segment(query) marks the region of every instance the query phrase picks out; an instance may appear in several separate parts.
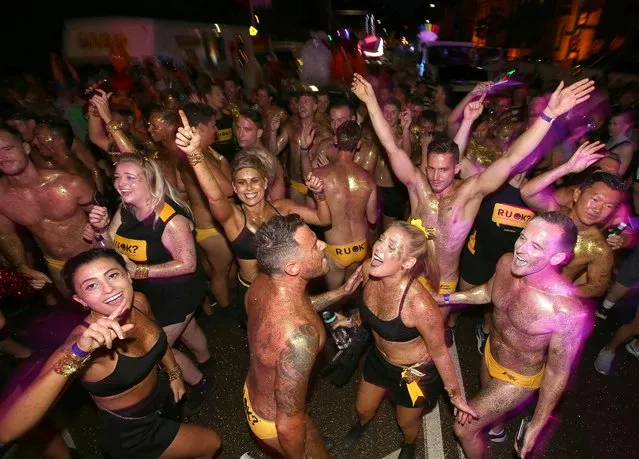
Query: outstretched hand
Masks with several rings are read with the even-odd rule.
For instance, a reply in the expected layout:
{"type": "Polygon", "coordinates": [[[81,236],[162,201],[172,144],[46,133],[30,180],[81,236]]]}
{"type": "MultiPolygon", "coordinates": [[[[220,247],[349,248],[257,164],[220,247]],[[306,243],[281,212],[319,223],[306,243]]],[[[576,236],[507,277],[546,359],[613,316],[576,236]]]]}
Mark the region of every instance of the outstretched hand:
{"type": "Polygon", "coordinates": [[[564,82],[562,81],[552,95],[546,108],[547,113],[551,118],[556,118],[566,113],[574,107],[590,98],[590,93],[595,90],[594,81],[587,79],[583,79],[565,88],[564,82]]]}
{"type": "Polygon", "coordinates": [[[605,144],[598,142],[591,143],[586,141],[579,147],[570,159],[567,164],[573,174],[584,170],[605,156],[604,154],[598,152],[605,147],[605,144]]]}
{"type": "Polygon", "coordinates": [[[300,144],[300,148],[305,149],[309,149],[312,145],[314,141],[315,137],[315,129],[314,124],[307,124],[309,125],[303,126],[301,134],[299,140],[300,144]]]}
{"type": "Polygon", "coordinates": [[[374,99],[375,97],[374,91],[370,83],[359,74],[355,73],[351,89],[354,94],[362,101],[366,103],[374,99]]]}
{"type": "Polygon", "coordinates": [[[191,127],[184,111],[179,110],[179,114],[183,126],[178,128],[175,141],[176,145],[188,156],[199,153],[201,148],[201,138],[199,133],[196,129],[191,127]]]}

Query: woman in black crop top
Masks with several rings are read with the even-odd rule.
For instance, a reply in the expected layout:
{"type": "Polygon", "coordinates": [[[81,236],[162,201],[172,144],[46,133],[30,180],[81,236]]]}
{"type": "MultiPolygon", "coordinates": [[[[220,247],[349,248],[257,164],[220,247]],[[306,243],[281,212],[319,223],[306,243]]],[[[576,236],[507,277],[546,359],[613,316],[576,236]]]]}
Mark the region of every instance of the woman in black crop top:
{"type": "Polygon", "coordinates": [[[185,424],[163,417],[162,410],[172,401],[177,402],[185,393],[184,380],[163,332],[155,323],[147,299],[141,294],[135,293],[123,259],[113,250],[93,249],[67,260],[62,276],[70,291],[74,291],[74,299],[90,311],[83,322],[72,331],[65,343],[55,351],[45,364],[41,373],[3,414],[0,420],[0,443],[6,443],[21,436],[38,423],[76,376],[91,395],[99,411],[99,433],[103,450],[112,458],[158,458],[163,454],[177,458],[210,457],[220,448],[220,436],[211,429],[185,424]],[[165,372],[158,371],[160,363],[165,372]]]}
{"type": "Polygon", "coordinates": [[[190,127],[184,113],[180,112],[184,127],[179,128],[175,143],[185,152],[203,191],[207,197],[214,217],[221,224],[234,252],[239,265],[238,282],[239,291],[237,300],[240,306],[240,318],[245,317],[243,301],[244,294],[258,273],[258,265],[256,259],[255,234],[262,224],[275,215],[298,214],[308,224],[322,226],[329,225],[331,220],[330,211],[323,195],[323,182],[310,173],[305,183],[314,195],[316,208],[299,204],[289,199],[283,199],[270,202],[265,198],[269,181],[269,175],[265,166],[258,156],[246,151],[240,151],[232,161],[233,187],[239,204],[227,197],[203,160],[203,155],[200,149],[200,137],[196,130],[190,127]]]}
{"type": "MultiPolygon", "coordinates": [[[[181,201],[176,190],[165,180],[156,162],[136,154],[122,154],[115,165],[114,186],[122,199],[122,203],[109,223],[106,208],[94,207],[89,216],[90,227],[85,233],[105,231],[102,235],[102,243],[111,246],[124,256],[135,290],[141,292],[148,298],[158,323],[166,333],[170,347],[180,339],[194,355],[198,365],[178,349],[174,349],[174,354],[188,384],[194,387],[189,392],[184,409],[184,415],[192,415],[199,410],[214,388],[214,379],[205,377],[199,367],[211,360],[205,336],[194,317],[195,310],[201,305],[206,294],[206,277],[198,256],[191,213],[186,203],[181,201]]],[[[94,235],[84,234],[94,239],[94,235]]]]}
{"type": "Polygon", "coordinates": [[[439,309],[426,289],[414,279],[424,270],[427,242],[423,231],[403,221],[396,221],[388,228],[374,245],[372,259],[363,263],[364,302],[354,316],[348,319],[341,317],[336,326],[350,326],[361,321],[373,331],[375,345],[366,358],[357,397],[356,408],[359,422],[352,426],[345,440],[346,449],[354,447],[386,394],[395,403],[398,422],[404,435],[401,457],[414,457],[416,437],[419,431],[421,414],[424,408],[432,408],[444,384],[456,411],[473,414],[460,391],[458,379],[444,339],[443,319],[439,309]]]}

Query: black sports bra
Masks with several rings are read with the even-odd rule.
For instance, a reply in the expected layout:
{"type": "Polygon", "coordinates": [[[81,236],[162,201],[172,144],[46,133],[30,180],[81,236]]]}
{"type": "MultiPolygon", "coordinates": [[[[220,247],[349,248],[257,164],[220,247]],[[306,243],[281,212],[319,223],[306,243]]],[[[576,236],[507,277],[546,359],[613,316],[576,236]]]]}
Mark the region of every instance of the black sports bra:
{"type": "Polygon", "coordinates": [[[403,293],[400,303],[398,315],[394,319],[386,321],[378,318],[368,307],[364,301],[360,306],[360,314],[363,322],[367,324],[370,328],[385,340],[392,342],[407,342],[418,338],[420,334],[416,327],[408,327],[404,325],[401,319],[401,312],[402,312],[406,296],[414,279],[411,279],[403,293]]]}
{"type": "MultiPolygon", "coordinates": [[[[238,235],[230,244],[237,258],[243,260],[256,260],[256,244],[255,233],[249,230],[246,224],[246,216],[243,205],[241,207],[244,218],[244,226],[238,235]]],[[[278,215],[282,215],[280,213],[270,202],[266,201],[278,215]]]]}
{"type": "MultiPolygon", "coordinates": [[[[80,382],[91,395],[99,397],[108,397],[122,393],[138,384],[148,376],[156,365],[160,362],[166,350],[167,344],[167,337],[161,328],[158,339],[151,349],[145,355],[138,357],[133,357],[122,354],[116,351],[118,357],[116,365],[111,374],[99,381],[92,382],[84,381],[80,382]]],[[[82,325],[88,328],[89,324],[82,321],[82,325]]]]}

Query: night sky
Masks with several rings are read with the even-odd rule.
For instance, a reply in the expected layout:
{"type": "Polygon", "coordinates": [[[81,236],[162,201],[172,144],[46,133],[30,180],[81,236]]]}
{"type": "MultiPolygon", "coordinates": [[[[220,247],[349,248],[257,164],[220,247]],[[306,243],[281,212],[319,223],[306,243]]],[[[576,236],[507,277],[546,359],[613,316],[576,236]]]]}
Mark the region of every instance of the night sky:
{"type": "MultiPolygon", "coordinates": [[[[157,18],[233,24],[248,24],[249,18],[248,7],[235,0],[189,0],[178,2],[164,2],[141,0],[122,2],[118,0],[96,0],[76,3],[72,8],[71,3],[58,0],[56,5],[49,1],[11,1],[11,8],[16,12],[11,16],[5,8],[4,26],[0,30],[3,64],[0,73],[20,74],[24,71],[46,72],[48,68],[48,55],[50,51],[60,51],[62,38],[62,27],[65,18],[80,17],[122,16],[153,17],[157,18]]],[[[429,9],[429,4],[423,0],[321,0],[314,1],[285,0],[273,0],[271,9],[258,11],[264,31],[271,34],[274,39],[303,41],[308,38],[309,29],[327,29],[329,4],[333,10],[367,8],[373,10],[388,29],[401,30],[405,24],[414,30],[427,14],[436,19],[437,12],[429,9]]],[[[432,0],[436,3],[452,3],[456,0],[432,0]]]]}

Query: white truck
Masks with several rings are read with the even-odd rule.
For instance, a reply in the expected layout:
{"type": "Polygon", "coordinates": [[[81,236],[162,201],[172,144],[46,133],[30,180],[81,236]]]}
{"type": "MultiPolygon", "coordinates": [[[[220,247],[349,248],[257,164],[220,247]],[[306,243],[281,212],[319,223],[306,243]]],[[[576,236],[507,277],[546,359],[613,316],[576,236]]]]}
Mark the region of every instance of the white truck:
{"type": "Polygon", "coordinates": [[[114,43],[120,44],[127,50],[132,62],[152,57],[169,57],[178,62],[186,60],[196,63],[204,67],[212,67],[223,71],[233,67],[241,74],[243,69],[238,69],[238,62],[254,60],[253,53],[253,43],[247,26],[239,26],[210,23],[202,23],[162,20],[146,18],[107,17],[103,18],[87,18],[66,20],[64,26],[63,53],[70,61],[80,64],[105,64],[109,62],[111,48],[114,43]]]}

